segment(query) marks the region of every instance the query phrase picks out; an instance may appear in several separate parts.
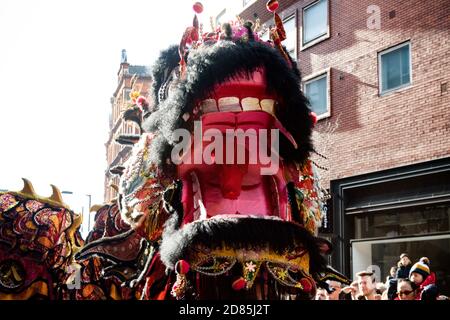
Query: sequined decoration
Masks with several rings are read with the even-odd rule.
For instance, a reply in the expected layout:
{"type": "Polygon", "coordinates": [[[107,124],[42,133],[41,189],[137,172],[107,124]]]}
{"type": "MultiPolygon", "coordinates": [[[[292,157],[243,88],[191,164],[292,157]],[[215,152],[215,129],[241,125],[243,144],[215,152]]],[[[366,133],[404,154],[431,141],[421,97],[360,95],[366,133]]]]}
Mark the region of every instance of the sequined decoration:
{"type": "Polygon", "coordinates": [[[252,260],[250,260],[243,263],[243,276],[246,282],[246,288],[249,289],[253,286],[253,283],[259,271],[261,264],[261,262],[252,260]]]}
{"type": "Polygon", "coordinates": [[[200,273],[207,275],[215,276],[223,274],[229,271],[236,263],[236,259],[232,257],[218,257],[212,256],[206,258],[202,260],[198,263],[194,265],[192,265],[192,269],[200,273]]]}

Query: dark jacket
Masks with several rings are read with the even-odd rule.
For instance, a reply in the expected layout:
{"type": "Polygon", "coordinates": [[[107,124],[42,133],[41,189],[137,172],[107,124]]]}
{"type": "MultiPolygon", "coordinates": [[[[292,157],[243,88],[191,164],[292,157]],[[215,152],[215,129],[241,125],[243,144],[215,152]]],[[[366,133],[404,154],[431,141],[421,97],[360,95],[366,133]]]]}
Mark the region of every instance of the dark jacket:
{"type": "Polygon", "coordinates": [[[395,279],[390,279],[388,283],[388,293],[387,293],[389,301],[390,300],[395,300],[395,299],[397,296],[397,286],[398,282],[397,279],[393,278],[395,279]]]}
{"type": "Polygon", "coordinates": [[[412,266],[411,264],[407,266],[401,266],[397,269],[396,276],[397,279],[409,279],[409,273],[412,266]]]}

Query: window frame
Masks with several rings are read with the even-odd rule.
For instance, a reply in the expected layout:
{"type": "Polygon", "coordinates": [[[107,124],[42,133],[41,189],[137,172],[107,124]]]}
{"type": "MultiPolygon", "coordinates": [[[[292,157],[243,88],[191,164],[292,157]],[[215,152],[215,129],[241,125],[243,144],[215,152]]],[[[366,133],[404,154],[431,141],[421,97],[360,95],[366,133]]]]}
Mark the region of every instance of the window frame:
{"type": "MultiPolygon", "coordinates": [[[[311,82],[316,81],[324,77],[327,77],[327,82],[326,80],[327,88],[326,92],[327,98],[326,96],[327,106],[327,110],[326,112],[319,115],[317,113],[317,120],[321,120],[326,118],[331,117],[331,68],[327,68],[323,70],[321,70],[305,77],[303,81],[302,82],[302,89],[306,97],[306,85],[311,82]]],[[[311,107],[311,111],[316,112],[312,109],[311,107]]]]}
{"type": "Polygon", "coordinates": [[[302,8],[302,19],[300,37],[301,37],[300,46],[300,51],[302,51],[319,43],[329,38],[330,38],[330,1],[328,0],[316,0],[306,6],[302,8]],[[305,28],[304,24],[305,20],[305,11],[314,6],[315,5],[316,5],[321,1],[327,1],[327,30],[324,34],[319,36],[316,38],[304,43],[304,36],[305,28]]]}
{"type": "Polygon", "coordinates": [[[411,42],[412,41],[408,40],[401,43],[383,50],[377,52],[378,68],[378,88],[379,96],[383,96],[390,93],[412,86],[413,82],[412,69],[412,55],[411,42]],[[382,73],[382,56],[389,53],[404,47],[409,46],[408,54],[409,52],[409,82],[393,88],[385,90],[383,90],[382,73]]]}

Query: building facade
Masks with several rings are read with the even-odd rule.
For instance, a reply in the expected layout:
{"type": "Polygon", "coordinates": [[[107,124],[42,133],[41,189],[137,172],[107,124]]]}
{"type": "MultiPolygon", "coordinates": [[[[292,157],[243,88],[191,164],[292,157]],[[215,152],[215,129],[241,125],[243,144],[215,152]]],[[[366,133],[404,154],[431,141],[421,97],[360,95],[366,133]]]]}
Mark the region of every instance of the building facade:
{"type": "Polygon", "coordinates": [[[126,51],[123,49],[121,62],[118,74],[118,84],[114,93],[111,99],[111,110],[109,126],[110,131],[106,144],[105,142],[107,162],[107,168],[105,173],[104,194],[104,199],[107,204],[117,196],[117,192],[111,185],[119,186],[119,176],[112,174],[109,169],[122,164],[127,160],[131,152],[131,147],[118,144],[114,141],[120,134],[140,134],[138,126],[130,121],[125,122],[122,118],[122,113],[130,106],[131,102],[130,94],[132,90],[137,90],[151,103],[150,91],[152,80],[150,70],[147,66],[143,66],[131,65],[127,62],[126,51]]]}
{"type": "MultiPolygon", "coordinates": [[[[450,72],[450,36],[450,7],[446,0],[426,1],[353,0],[347,1],[327,0],[280,1],[279,14],[284,21],[288,38],[284,44],[297,61],[303,77],[303,89],[319,119],[314,135],[316,147],[328,160],[317,157],[317,162],[330,169],[321,171],[321,183],[331,194],[328,216],[328,227],[322,235],[332,240],[335,250],[331,263],[352,278],[356,272],[371,266],[383,279],[388,275],[389,268],[397,263],[400,253],[408,252],[414,261],[425,255],[431,259],[431,269],[437,273],[440,287],[445,294],[450,294],[450,96],[449,92],[450,72]]],[[[265,0],[256,0],[246,4],[240,15],[244,19],[254,20],[256,16],[269,27],[272,23],[272,14],[265,9],[265,0]]]]}

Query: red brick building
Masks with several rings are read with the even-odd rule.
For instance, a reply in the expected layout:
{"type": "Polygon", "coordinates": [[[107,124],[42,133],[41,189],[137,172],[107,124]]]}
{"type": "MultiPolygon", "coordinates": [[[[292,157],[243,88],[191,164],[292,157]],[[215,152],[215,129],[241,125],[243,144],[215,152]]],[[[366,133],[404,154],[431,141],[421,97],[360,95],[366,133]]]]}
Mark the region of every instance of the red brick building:
{"type": "MultiPolygon", "coordinates": [[[[450,6],[447,0],[424,1],[360,0],[339,1],[333,0],[280,1],[279,14],[285,22],[288,38],[284,44],[297,59],[303,78],[303,89],[311,102],[312,108],[319,116],[315,134],[317,149],[328,157],[328,162],[316,158],[330,170],[321,172],[323,186],[330,189],[332,198],[329,207],[329,224],[323,235],[331,239],[336,249],[332,259],[333,265],[350,276],[370,265],[384,279],[391,266],[395,265],[401,252],[408,252],[413,260],[428,256],[439,279],[443,292],[450,293],[450,65],[450,6]]],[[[272,15],[265,9],[265,0],[247,1],[240,16],[245,19],[261,18],[261,23],[272,24],[272,15]]]]}
{"type": "Polygon", "coordinates": [[[145,66],[139,66],[131,65],[127,62],[126,51],[122,51],[122,59],[118,73],[118,85],[111,99],[110,130],[108,140],[105,144],[106,148],[107,164],[104,187],[105,192],[104,197],[105,202],[109,202],[116,197],[117,193],[110,185],[112,184],[117,186],[119,183],[119,176],[111,174],[110,169],[114,167],[122,164],[130,157],[131,147],[122,145],[115,142],[115,138],[122,134],[139,134],[139,127],[130,121],[126,122],[122,120],[122,113],[129,105],[131,101],[130,92],[134,89],[141,92],[142,95],[151,101],[149,96],[152,80],[149,68],[145,66]],[[135,83],[132,89],[132,82],[135,83]]]}

